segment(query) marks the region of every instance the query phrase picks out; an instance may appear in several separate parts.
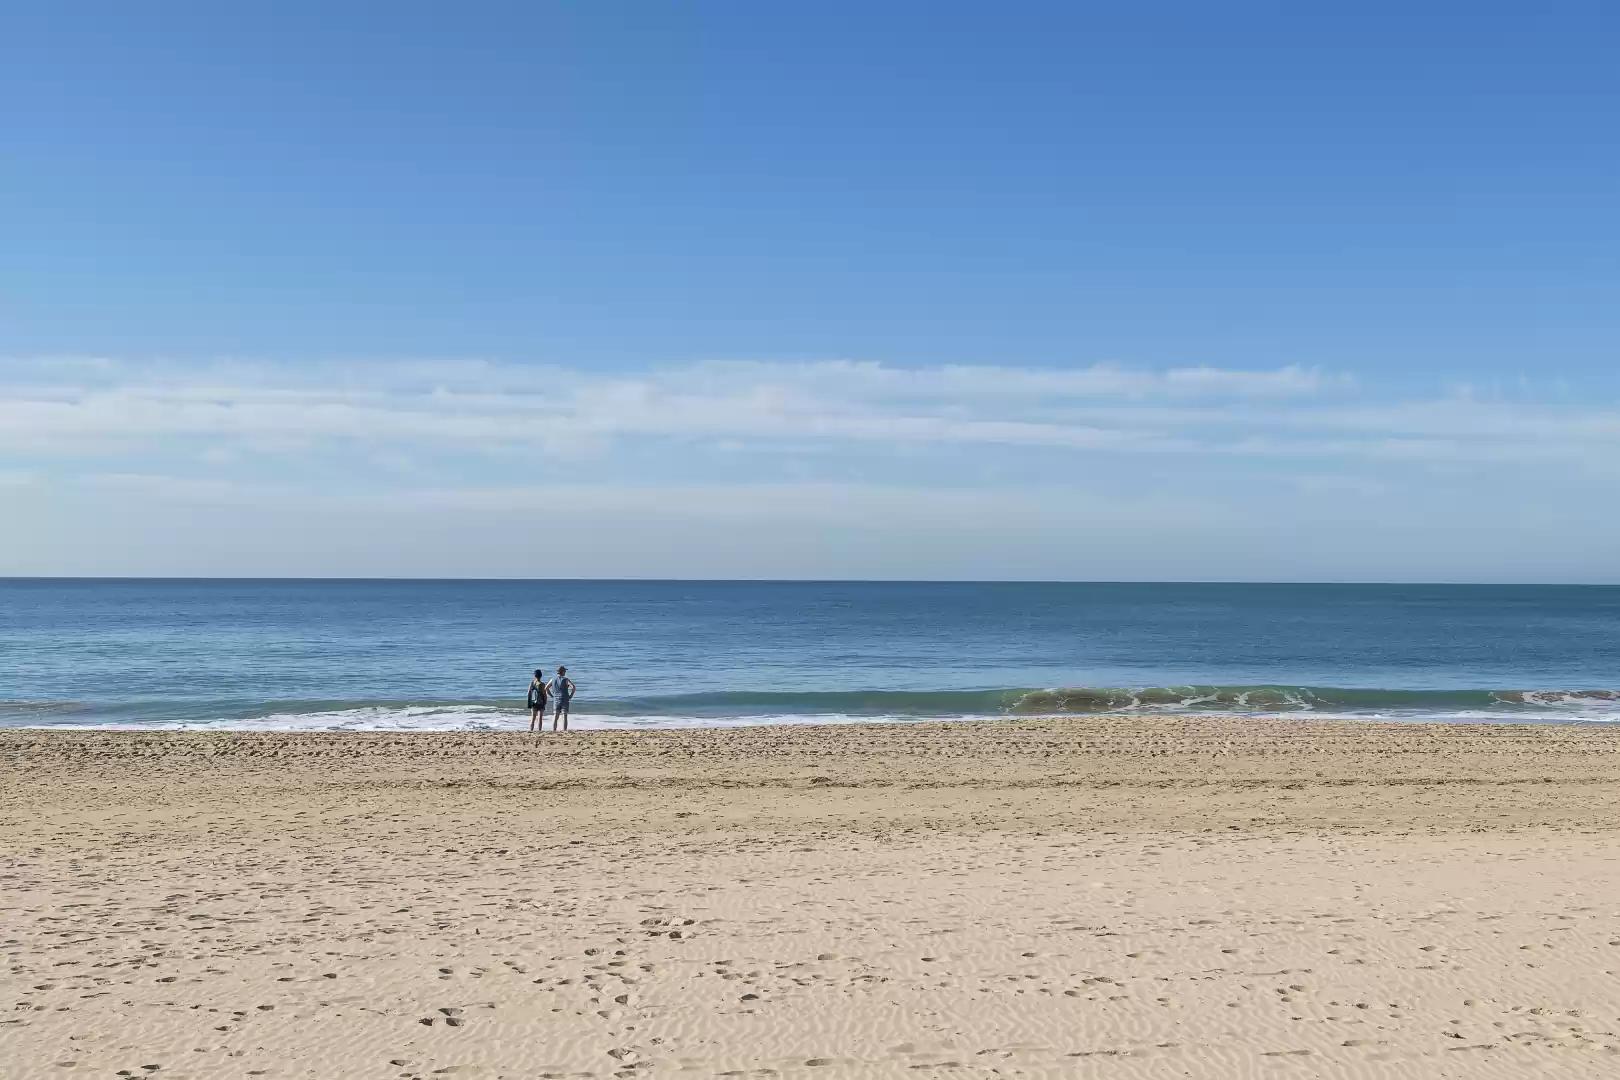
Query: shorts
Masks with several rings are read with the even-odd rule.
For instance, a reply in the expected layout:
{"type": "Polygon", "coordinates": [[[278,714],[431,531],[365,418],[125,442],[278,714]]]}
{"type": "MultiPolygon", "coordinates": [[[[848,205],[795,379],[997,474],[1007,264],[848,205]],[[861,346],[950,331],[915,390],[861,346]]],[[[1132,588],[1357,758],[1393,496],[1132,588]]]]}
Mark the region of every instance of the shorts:
{"type": "Polygon", "coordinates": [[[553,702],[554,714],[564,714],[569,712],[569,699],[563,698],[556,698],[553,702]]]}

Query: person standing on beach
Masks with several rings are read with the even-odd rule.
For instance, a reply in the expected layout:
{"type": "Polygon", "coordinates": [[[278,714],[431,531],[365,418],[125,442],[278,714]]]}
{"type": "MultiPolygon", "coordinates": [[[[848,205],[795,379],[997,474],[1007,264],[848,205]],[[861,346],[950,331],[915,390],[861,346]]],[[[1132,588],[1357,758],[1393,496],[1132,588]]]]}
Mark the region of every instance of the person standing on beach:
{"type": "Polygon", "coordinates": [[[528,690],[527,702],[531,712],[530,733],[542,733],[547,700],[547,683],[542,669],[536,668],[528,690]]]}
{"type": "Polygon", "coordinates": [[[559,665],[555,676],[546,686],[553,704],[553,731],[567,731],[570,702],[576,687],[566,675],[566,667],[559,665]]]}

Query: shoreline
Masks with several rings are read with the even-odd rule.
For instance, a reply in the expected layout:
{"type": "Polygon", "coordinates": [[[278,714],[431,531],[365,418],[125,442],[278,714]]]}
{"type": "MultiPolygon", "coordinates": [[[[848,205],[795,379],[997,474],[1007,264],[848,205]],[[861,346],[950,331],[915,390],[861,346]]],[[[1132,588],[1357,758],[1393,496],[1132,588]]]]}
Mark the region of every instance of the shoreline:
{"type": "MultiPolygon", "coordinates": [[[[1460,717],[1448,714],[1381,715],[1300,711],[1257,713],[1154,710],[1137,712],[928,715],[922,716],[823,714],[710,716],[581,713],[571,718],[571,733],[742,730],[759,728],[888,727],[952,724],[1044,722],[1055,723],[1105,720],[1151,722],[1163,720],[1221,723],[1348,724],[1409,726],[1569,728],[1584,729],[1620,728],[1620,717],[1520,716],[1507,713],[1460,717]]],[[[0,732],[60,732],[198,735],[220,734],[263,735],[380,734],[414,735],[459,734],[496,736],[527,733],[528,713],[496,709],[500,726],[415,727],[368,725],[362,720],[353,726],[295,727],[253,726],[285,714],[212,720],[148,720],[124,722],[0,725],[0,732]]]]}
{"type": "Polygon", "coordinates": [[[0,1058],[28,1075],[268,1076],[517,1077],[744,1073],[784,1077],[966,1075],[1495,1077],[1551,1068],[1572,1077],[1612,1076],[1620,1041],[1620,731],[1598,726],[1464,725],[1127,716],[883,725],[518,734],[0,731],[0,990],[14,1005],[0,1021],[0,1058]]]}

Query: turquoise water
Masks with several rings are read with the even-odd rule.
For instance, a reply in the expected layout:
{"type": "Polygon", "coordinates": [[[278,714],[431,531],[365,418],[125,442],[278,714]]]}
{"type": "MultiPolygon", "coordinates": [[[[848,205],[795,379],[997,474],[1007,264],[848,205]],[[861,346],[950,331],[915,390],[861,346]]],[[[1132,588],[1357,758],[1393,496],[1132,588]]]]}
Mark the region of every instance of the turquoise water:
{"type": "Polygon", "coordinates": [[[527,727],[522,700],[531,669],[566,663],[579,688],[574,722],[581,727],[689,726],[1135,711],[1596,722],[1620,720],[1620,587],[1148,584],[74,580],[0,579],[0,726],[94,726],[269,730],[447,730],[527,727]]]}

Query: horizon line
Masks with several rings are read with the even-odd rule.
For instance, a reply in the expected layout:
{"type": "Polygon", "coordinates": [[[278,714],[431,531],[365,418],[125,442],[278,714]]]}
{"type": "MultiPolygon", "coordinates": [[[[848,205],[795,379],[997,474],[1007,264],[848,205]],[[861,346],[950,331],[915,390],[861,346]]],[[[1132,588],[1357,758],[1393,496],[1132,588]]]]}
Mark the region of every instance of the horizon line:
{"type": "Polygon", "coordinates": [[[1620,581],[1522,581],[1345,579],[1341,580],[1207,578],[1203,579],[1045,578],[748,578],[666,577],[502,576],[488,577],[466,576],[238,575],[118,575],[65,574],[53,575],[0,575],[0,583],[27,582],[158,582],[419,583],[427,584],[460,583],[702,584],[857,585],[873,584],[964,585],[1146,585],[1179,586],[1216,585],[1295,586],[1526,587],[1555,588],[1620,588],[1620,581]]]}

